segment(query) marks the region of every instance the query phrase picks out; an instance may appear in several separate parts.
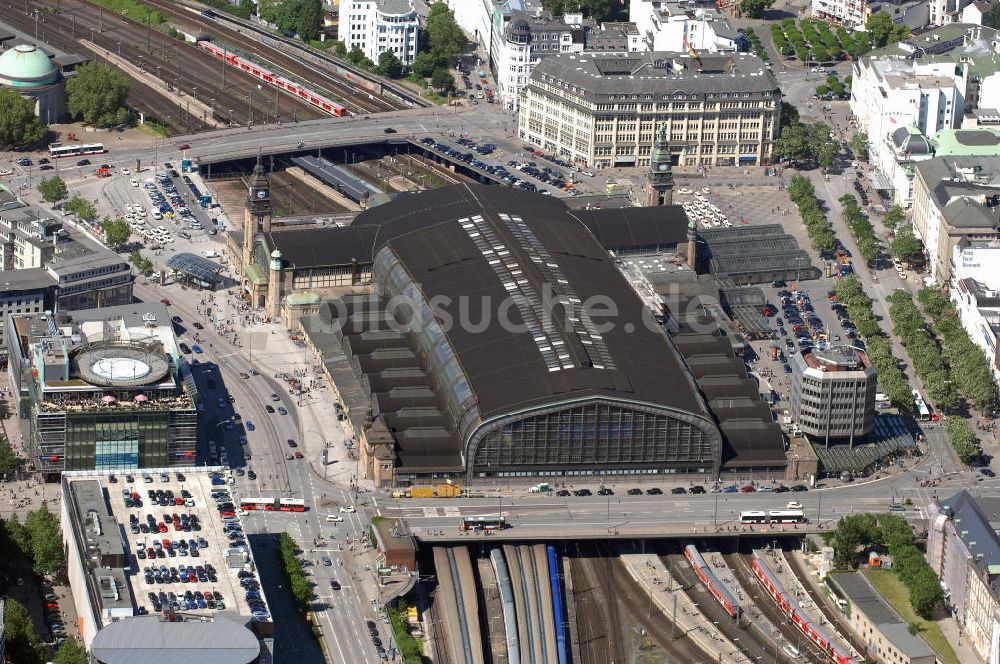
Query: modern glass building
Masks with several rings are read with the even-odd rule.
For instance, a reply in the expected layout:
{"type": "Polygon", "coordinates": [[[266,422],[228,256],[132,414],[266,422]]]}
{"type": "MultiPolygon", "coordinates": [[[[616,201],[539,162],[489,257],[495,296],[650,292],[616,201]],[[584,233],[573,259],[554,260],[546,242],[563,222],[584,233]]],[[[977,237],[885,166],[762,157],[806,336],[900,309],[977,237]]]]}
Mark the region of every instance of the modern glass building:
{"type": "Polygon", "coordinates": [[[9,366],[22,420],[25,442],[36,469],[51,476],[65,470],[125,470],[151,467],[194,466],[197,435],[196,389],[188,367],[178,353],[169,315],[162,304],[140,303],[57,315],[38,314],[9,317],[7,334],[12,341],[9,366]]]}

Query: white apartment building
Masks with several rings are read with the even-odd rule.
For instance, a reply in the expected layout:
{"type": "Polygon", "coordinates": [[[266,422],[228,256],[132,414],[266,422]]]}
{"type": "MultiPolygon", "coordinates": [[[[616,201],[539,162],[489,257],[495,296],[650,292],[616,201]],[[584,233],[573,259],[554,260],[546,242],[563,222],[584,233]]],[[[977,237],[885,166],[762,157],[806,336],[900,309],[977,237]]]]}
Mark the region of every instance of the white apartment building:
{"type": "Polygon", "coordinates": [[[929,24],[935,26],[941,26],[953,23],[963,22],[963,11],[968,5],[972,3],[972,0],[929,0],[929,24]]]}
{"type": "Polygon", "coordinates": [[[410,66],[417,53],[419,32],[420,28],[417,13],[410,0],[345,0],[341,3],[340,16],[340,32],[348,51],[357,45],[368,58],[377,64],[380,54],[386,51],[392,51],[406,67],[410,66]]]}
{"type": "Polygon", "coordinates": [[[957,274],[955,259],[963,260],[962,251],[970,251],[969,259],[996,271],[996,254],[974,253],[985,252],[1000,240],[1000,157],[986,157],[948,156],[934,158],[915,165],[913,204],[913,228],[924,244],[932,277],[940,284],[948,284],[957,274]]]}
{"type": "Polygon", "coordinates": [[[579,14],[566,14],[561,21],[541,12],[532,14],[522,11],[513,11],[498,16],[499,25],[493,34],[494,42],[492,53],[491,67],[497,83],[499,99],[506,109],[514,110],[518,108],[521,91],[530,78],[532,70],[542,58],[565,53],[578,53],[584,50],[584,35],[583,17],[579,14]]]}
{"type": "Polygon", "coordinates": [[[842,24],[849,28],[858,28],[864,26],[868,13],[868,0],[812,0],[811,4],[813,18],[842,24]]]}
{"type": "Polygon", "coordinates": [[[862,129],[869,137],[869,157],[876,170],[872,179],[880,190],[892,192],[890,198],[897,204],[908,207],[912,199],[912,164],[933,155],[928,138],[941,131],[961,127],[965,105],[966,77],[967,68],[957,70],[952,62],[929,62],[892,58],[865,57],[858,60],[854,67],[850,106],[862,129]]]}
{"type": "MultiPolygon", "coordinates": [[[[489,51],[492,43],[494,14],[499,11],[498,2],[494,0],[445,0],[447,5],[452,11],[457,25],[474,41],[484,47],[489,51]]],[[[519,0],[514,0],[512,9],[525,9],[524,3],[519,0]]]]}
{"type": "Polygon", "coordinates": [[[648,165],[657,124],[666,123],[673,163],[685,166],[759,165],[770,159],[778,129],[781,92],[774,76],[757,57],[749,54],[703,55],[696,59],[682,53],[591,53],[562,55],[546,58],[536,66],[522,94],[518,123],[519,137],[548,152],[554,152],[570,160],[598,167],[648,165]]]}
{"type": "Polygon", "coordinates": [[[687,52],[689,46],[697,51],[730,53],[740,50],[741,36],[726,16],[713,7],[706,7],[687,0],[632,0],[629,10],[629,20],[635,24],[646,50],[666,52],[687,52]]]}
{"type": "MultiPolygon", "coordinates": [[[[994,381],[1000,384],[1000,354],[998,354],[998,337],[1000,337],[1000,292],[974,277],[954,279],[950,294],[964,328],[974,343],[984,351],[989,359],[994,381]]],[[[1000,284],[1000,273],[997,269],[1000,256],[1000,243],[994,242],[992,247],[984,247],[976,253],[987,257],[992,263],[992,269],[988,270],[980,269],[975,271],[982,273],[995,285],[1000,284]]],[[[956,265],[956,274],[965,271],[962,267],[956,265]]],[[[981,262],[976,261],[980,267],[981,262]]]]}

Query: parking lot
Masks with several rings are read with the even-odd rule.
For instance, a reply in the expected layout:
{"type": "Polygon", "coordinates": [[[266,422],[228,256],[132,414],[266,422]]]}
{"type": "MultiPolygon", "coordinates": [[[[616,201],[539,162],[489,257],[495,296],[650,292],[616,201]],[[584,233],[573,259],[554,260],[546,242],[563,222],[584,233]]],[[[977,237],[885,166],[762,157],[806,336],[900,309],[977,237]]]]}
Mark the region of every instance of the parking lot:
{"type": "Polygon", "coordinates": [[[497,145],[487,141],[477,142],[465,136],[446,142],[428,137],[419,140],[426,147],[458,161],[466,163],[472,168],[488,173],[508,184],[526,191],[538,191],[550,195],[556,192],[565,192],[575,196],[584,193],[573,185],[582,178],[593,177],[593,174],[554,156],[546,154],[529,146],[524,147],[534,159],[509,159],[505,166],[501,159],[496,159],[494,164],[483,160],[498,151],[497,145]],[[565,173],[555,167],[567,169],[565,173]]]}
{"type": "Polygon", "coordinates": [[[259,589],[259,579],[244,571],[245,580],[238,576],[243,568],[229,569],[226,557],[237,556],[253,560],[224,478],[194,471],[182,473],[139,472],[114,476],[116,481],[107,484],[112,513],[123,526],[130,539],[128,548],[132,563],[127,571],[138,606],[150,613],[169,608],[197,613],[211,614],[224,609],[263,620],[269,616],[259,589]]]}

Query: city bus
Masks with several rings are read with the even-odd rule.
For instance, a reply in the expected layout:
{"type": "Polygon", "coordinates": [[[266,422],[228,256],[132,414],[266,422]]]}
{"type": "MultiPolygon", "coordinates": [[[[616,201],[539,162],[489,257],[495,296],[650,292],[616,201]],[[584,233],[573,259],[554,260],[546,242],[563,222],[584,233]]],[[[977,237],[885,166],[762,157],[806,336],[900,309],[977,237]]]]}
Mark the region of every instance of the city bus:
{"type": "Polygon", "coordinates": [[[278,502],[278,511],[305,512],[305,503],[303,499],[285,498],[281,498],[278,502]]]}
{"type": "Polygon", "coordinates": [[[912,392],[914,400],[915,409],[917,417],[922,421],[929,421],[931,417],[929,409],[917,390],[913,390],[912,392]]]}
{"type": "Polygon", "coordinates": [[[269,498],[254,497],[250,498],[242,498],[240,501],[240,508],[249,511],[273,511],[277,509],[277,500],[274,498],[269,498]]]}
{"type": "Polygon", "coordinates": [[[506,519],[501,516],[475,516],[471,517],[462,517],[462,530],[489,531],[501,530],[507,527],[506,519]]]}
{"type": "Polygon", "coordinates": [[[304,499],[288,498],[272,498],[253,497],[240,499],[240,506],[242,510],[267,511],[277,511],[300,512],[306,511],[304,499]]]}
{"type": "Polygon", "coordinates": [[[768,511],[740,511],[740,522],[744,524],[786,523],[803,523],[807,521],[802,510],[772,510],[768,511]]]}
{"type": "Polygon", "coordinates": [[[55,158],[61,158],[76,157],[86,155],[93,155],[106,153],[107,151],[104,145],[100,143],[89,144],[63,145],[55,143],[49,146],[50,157],[55,158]]]}

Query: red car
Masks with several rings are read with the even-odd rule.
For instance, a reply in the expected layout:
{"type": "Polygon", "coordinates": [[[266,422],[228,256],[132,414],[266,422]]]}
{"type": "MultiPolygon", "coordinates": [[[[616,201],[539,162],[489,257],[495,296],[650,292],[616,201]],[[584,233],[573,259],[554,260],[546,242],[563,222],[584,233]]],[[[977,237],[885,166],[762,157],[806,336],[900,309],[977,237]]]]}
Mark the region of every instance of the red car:
{"type": "Polygon", "coordinates": [[[178,145],[178,149],[183,150],[187,150],[191,148],[190,144],[185,143],[183,144],[178,145]]]}
{"type": "Polygon", "coordinates": [[[303,454],[301,452],[297,451],[294,454],[295,458],[297,459],[301,459],[303,458],[303,454]]]}
{"type": "Polygon", "coordinates": [[[756,490],[754,486],[750,485],[744,485],[740,490],[741,492],[746,493],[755,492],[756,490]]]}
{"type": "Polygon", "coordinates": [[[171,306],[171,302],[169,299],[165,298],[163,299],[161,299],[160,302],[166,306],[171,306]]]}
{"type": "Polygon", "coordinates": [[[46,602],[46,608],[49,609],[58,609],[58,604],[53,602],[46,602]]]}

